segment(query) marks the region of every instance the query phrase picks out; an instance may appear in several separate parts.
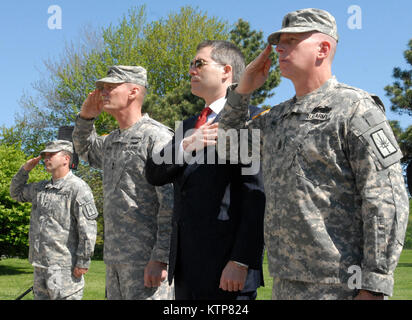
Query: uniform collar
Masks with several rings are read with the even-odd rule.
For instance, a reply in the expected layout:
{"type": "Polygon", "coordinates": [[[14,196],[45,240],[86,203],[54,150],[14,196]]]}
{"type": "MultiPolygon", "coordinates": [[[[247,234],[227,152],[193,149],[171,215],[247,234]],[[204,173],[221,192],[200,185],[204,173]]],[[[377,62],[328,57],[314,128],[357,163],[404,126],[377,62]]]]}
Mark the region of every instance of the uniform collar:
{"type": "Polygon", "coordinates": [[[146,113],[144,114],[143,114],[141,118],[135,123],[127,128],[123,129],[118,129],[120,134],[121,133],[127,132],[133,128],[138,128],[149,119],[149,115],[146,113]]]}
{"type": "Polygon", "coordinates": [[[113,131],[111,135],[114,143],[118,142],[123,143],[121,142],[127,141],[130,135],[135,135],[138,130],[139,132],[139,128],[150,119],[149,115],[146,113],[142,115],[142,116],[136,123],[127,128],[123,129],[118,129],[114,131],[113,131]]]}
{"type": "Polygon", "coordinates": [[[62,189],[63,186],[66,180],[73,176],[73,174],[69,169],[69,172],[63,177],[54,181],[51,179],[47,185],[44,187],[47,189],[53,189],[51,188],[58,189],[62,189]]]}
{"type": "Polygon", "coordinates": [[[291,112],[300,113],[310,113],[312,109],[319,105],[327,92],[328,92],[337,85],[337,81],[335,76],[333,76],[325,82],[321,87],[301,97],[294,97],[293,99],[294,103],[291,112]]]}

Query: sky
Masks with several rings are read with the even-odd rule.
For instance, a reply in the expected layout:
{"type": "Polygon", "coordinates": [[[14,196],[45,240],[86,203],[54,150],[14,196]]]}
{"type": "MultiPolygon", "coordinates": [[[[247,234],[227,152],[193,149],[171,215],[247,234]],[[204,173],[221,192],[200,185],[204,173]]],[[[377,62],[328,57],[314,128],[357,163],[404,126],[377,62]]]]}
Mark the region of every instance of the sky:
{"type": "MultiPolygon", "coordinates": [[[[0,79],[1,96],[0,109],[0,126],[10,127],[14,124],[16,112],[22,113],[19,102],[23,94],[36,96],[33,84],[43,78],[45,61],[58,59],[64,52],[65,45],[70,42],[76,43],[85,27],[99,28],[118,23],[132,6],[146,5],[147,20],[151,21],[166,18],[169,13],[179,11],[182,6],[189,5],[202,11],[210,17],[216,17],[233,25],[240,18],[249,22],[252,30],[262,31],[265,39],[273,32],[281,28],[282,18],[289,12],[299,9],[312,7],[327,10],[336,18],[340,38],[332,71],[339,81],[378,95],[385,104],[388,120],[399,120],[403,129],[412,124],[412,117],[391,112],[389,99],[385,94],[384,87],[396,81],[392,76],[393,68],[410,69],[405,60],[403,54],[412,35],[412,1],[408,0],[376,1],[372,0],[341,0],[337,1],[323,0],[291,0],[287,1],[263,0],[244,1],[236,0],[167,0],[119,0],[115,1],[91,0],[2,0],[0,4],[0,63],[2,75],[0,79]],[[53,20],[60,12],[61,20],[53,20]]],[[[275,105],[293,96],[295,91],[292,84],[288,79],[282,78],[281,84],[274,90],[275,96],[266,100],[265,104],[275,105]]]]}

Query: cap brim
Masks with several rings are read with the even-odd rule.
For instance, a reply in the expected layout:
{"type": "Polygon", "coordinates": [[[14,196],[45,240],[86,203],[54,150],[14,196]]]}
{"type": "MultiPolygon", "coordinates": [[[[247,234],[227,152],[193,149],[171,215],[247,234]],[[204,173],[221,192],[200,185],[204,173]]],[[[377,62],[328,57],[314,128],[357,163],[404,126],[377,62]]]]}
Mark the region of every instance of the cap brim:
{"type": "Polygon", "coordinates": [[[281,33],[301,33],[315,31],[319,31],[311,27],[290,27],[288,28],[283,28],[276,32],[271,34],[268,38],[268,43],[272,45],[277,45],[279,41],[281,33]]]}
{"type": "Polygon", "coordinates": [[[41,150],[40,155],[47,152],[50,153],[56,153],[63,150],[59,149],[60,150],[53,149],[46,149],[42,151],[41,150]]]}
{"type": "Polygon", "coordinates": [[[123,80],[113,78],[109,77],[105,77],[107,78],[103,78],[96,81],[95,84],[98,89],[101,89],[103,87],[104,83],[111,83],[116,84],[125,83],[125,81],[123,80]]]}

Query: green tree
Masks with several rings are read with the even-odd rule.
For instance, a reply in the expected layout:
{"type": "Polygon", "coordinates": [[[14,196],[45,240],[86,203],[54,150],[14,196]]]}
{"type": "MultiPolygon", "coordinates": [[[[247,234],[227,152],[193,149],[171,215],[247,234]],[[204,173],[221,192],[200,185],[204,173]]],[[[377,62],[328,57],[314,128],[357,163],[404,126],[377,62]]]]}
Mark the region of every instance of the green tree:
{"type": "Polygon", "coordinates": [[[410,67],[409,70],[402,70],[398,67],[393,68],[393,77],[397,80],[391,85],[386,86],[385,89],[387,96],[389,97],[392,104],[391,109],[393,111],[401,113],[406,113],[412,116],[412,40],[411,38],[408,44],[409,48],[404,52],[404,56],[407,63],[410,67]]]}
{"type": "MultiPolygon", "coordinates": [[[[250,25],[246,20],[239,19],[232,30],[230,32],[230,40],[240,48],[245,56],[246,64],[248,64],[252,61],[264,50],[268,43],[263,38],[263,32],[259,31],[251,30],[250,25]]],[[[268,78],[262,87],[255,91],[252,95],[251,100],[251,104],[257,106],[263,103],[268,98],[272,97],[275,93],[272,90],[280,84],[280,72],[278,64],[278,54],[273,51],[271,55],[272,65],[268,78]]]]}
{"type": "Polygon", "coordinates": [[[102,259],[103,257],[104,228],[103,209],[103,193],[102,172],[89,166],[79,162],[78,170],[74,173],[79,176],[89,185],[92,190],[93,195],[95,204],[99,214],[98,218],[96,219],[97,223],[97,234],[95,248],[93,258],[96,259],[102,259]]]}
{"type": "Polygon", "coordinates": [[[404,156],[401,160],[403,164],[407,164],[412,158],[412,126],[407,127],[404,131],[400,126],[399,121],[397,121],[391,120],[393,121],[389,121],[395,136],[404,156]]]}
{"type": "Polygon", "coordinates": [[[144,41],[142,45],[142,61],[148,72],[150,87],[143,106],[143,112],[147,112],[155,119],[174,129],[176,121],[185,119],[199,112],[204,106],[204,102],[199,98],[191,94],[188,70],[189,63],[195,54],[197,45],[205,39],[227,40],[229,36],[227,23],[213,17],[209,18],[207,14],[187,6],[180,9],[180,13],[170,13],[167,18],[152,22],[144,29],[144,41]]]}
{"type": "MultiPolygon", "coordinates": [[[[400,114],[406,113],[407,115],[412,116],[412,39],[410,39],[408,45],[409,48],[404,52],[404,56],[407,63],[410,67],[406,71],[396,66],[393,70],[393,76],[396,80],[392,85],[388,85],[384,88],[388,97],[390,97],[391,104],[391,110],[400,114]]],[[[398,123],[395,133],[399,144],[404,156],[401,162],[406,163],[412,160],[412,126],[409,126],[404,132],[400,127],[398,123]]]]}
{"type": "MultiPolygon", "coordinates": [[[[28,235],[30,219],[31,203],[18,203],[11,198],[9,191],[11,179],[28,159],[20,149],[20,145],[11,145],[1,144],[0,147],[0,256],[19,256],[26,257],[28,252],[28,235]]],[[[39,166],[30,172],[29,182],[34,182],[50,178],[49,174],[39,166]]]]}
{"type": "MultiPolygon", "coordinates": [[[[409,221],[406,232],[405,237],[404,244],[404,248],[411,249],[412,249],[412,215],[409,216],[409,221]]],[[[412,197],[409,201],[409,204],[410,212],[412,212],[412,197]]]]}
{"type": "Polygon", "coordinates": [[[402,132],[399,139],[400,141],[400,146],[404,155],[405,162],[406,160],[407,159],[412,160],[412,125],[402,132]]]}
{"type": "Polygon", "coordinates": [[[141,62],[148,71],[148,78],[150,86],[150,92],[155,95],[162,96],[180,86],[182,82],[186,82],[189,78],[188,73],[188,66],[196,51],[197,44],[206,39],[225,40],[228,38],[228,24],[215,17],[208,17],[206,13],[188,6],[181,8],[178,13],[171,12],[166,19],[161,19],[152,22],[145,27],[141,50],[141,62]]]}
{"type": "Polygon", "coordinates": [[[188,81],[183,81],[177,86],[164,95],[149,94],[145,99],[143,106],[143,112],[149,113],[151,117],[174,129],[176,121],[180,121],[192,116],[204,108],[204,101],[191,93],[190,82],[188,81]]]}

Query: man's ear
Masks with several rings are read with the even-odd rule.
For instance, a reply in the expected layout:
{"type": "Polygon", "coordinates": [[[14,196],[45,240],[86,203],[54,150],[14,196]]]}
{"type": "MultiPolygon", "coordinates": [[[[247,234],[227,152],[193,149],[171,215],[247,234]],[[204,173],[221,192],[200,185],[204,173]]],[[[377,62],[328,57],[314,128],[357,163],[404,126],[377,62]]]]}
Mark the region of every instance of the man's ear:
{"type": "Polygon", "coordinates": [[[330,55],[331,51],[331,46],[330,42],[326,41],[322,41],[319,45],[318,54],[318,58],[321,59],[325,59],[330,55]]]}
{"type": "Polygon", "coordinates": [[[68,156],[70,155],[64,154],[65,160],[66,158],[67,165],[70,169],[71,163],[71,161],[72,157],[68,156]]]}
{"type": "Polygon", "coordinates": [[[226,79],[232,80],[233,76],[233,70],[231,65],[225,65],[223,69],[224,71],[223,76],[224,80],[228,80],[226,79]]]}
{"type": "Polygon", "coordinates": [[[129,98],[133,100],[138,96],[140,92],[140,88],[136,86],[134,86],[130,88],[129,97],[129,98]]]}

